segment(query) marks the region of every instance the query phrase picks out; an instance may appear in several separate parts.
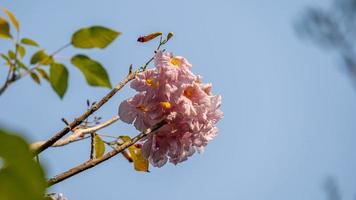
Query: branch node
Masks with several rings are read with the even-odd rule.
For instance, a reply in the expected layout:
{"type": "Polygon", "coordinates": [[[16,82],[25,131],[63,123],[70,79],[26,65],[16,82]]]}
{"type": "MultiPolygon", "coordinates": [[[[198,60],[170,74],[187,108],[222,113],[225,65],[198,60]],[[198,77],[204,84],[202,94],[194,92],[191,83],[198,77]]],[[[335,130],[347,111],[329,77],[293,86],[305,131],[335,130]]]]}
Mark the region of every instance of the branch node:
{"type": "Polygon", "coordinates": [[[130,64],[129,69],[129,74],[128,72],[129,76],[132,72],[133,66],[134,65],[130,64]]]}
{"type": "Polygon", "coordinates": [[[64,118],[60,119],[67,125],[65,126],[69,126],[69,122],[64,118]]]}

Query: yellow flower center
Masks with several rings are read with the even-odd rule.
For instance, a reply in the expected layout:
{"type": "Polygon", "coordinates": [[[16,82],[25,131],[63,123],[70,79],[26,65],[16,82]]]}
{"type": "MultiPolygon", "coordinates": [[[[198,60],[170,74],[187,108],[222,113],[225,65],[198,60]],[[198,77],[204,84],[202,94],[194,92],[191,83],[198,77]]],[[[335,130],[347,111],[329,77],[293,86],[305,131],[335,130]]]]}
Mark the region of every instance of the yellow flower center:
{"type": "Polygon", "coordinates": [[[166,109],[170,109],[172,106],[170,102],[164,101],[165,102],[160,102],[160,104],[162,107],[162,108],[166,109]]]}
{"type": "Polygon", "coordinates": [[[159,83],[153,78],[150,78],[146,79],[146,81],[147,85],[155,89],[158,88],[159,83]]]}
{"type": "Polygon", "coordinates": [[[136,107],[138,109],[142,112],[148,112],[149,111],[147,107],[143,105],[140,105],[136,107]]]}
{"type": "Polygon", "coordinates": [[[177,67],[179,67],[181,64],[181,60],[175,57],[173,57],[173,59],[172,57],[170,61],[171,63],[171,64],[177,67]]]}
{"type": "Polygon", "coordinates": [[[184,91],[184,96],[185,96],[190,99],[190,97],[191,99],[194,93],[194,88],[193,87],[189,87],[185,90],[184,91]]]}

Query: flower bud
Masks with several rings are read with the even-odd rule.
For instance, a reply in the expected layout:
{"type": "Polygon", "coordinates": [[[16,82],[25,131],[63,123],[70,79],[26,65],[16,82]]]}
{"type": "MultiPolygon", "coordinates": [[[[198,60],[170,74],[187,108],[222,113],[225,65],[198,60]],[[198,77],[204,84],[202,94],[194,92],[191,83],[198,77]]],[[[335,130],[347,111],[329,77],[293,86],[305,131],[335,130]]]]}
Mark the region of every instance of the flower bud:
{"type": "Polygon", "coordinates": [[[143,42],[141,43],[147,42],[163,34],[160,32],[156,32],[145,36],[142,36],[137,39],[138,42],[143,42]]]}
{"type": "Polygon", "coordinates": [[[167,41],[171,39],[174,35],[173,36],[173,32],[169,32],[167,35],[167,41]]]}

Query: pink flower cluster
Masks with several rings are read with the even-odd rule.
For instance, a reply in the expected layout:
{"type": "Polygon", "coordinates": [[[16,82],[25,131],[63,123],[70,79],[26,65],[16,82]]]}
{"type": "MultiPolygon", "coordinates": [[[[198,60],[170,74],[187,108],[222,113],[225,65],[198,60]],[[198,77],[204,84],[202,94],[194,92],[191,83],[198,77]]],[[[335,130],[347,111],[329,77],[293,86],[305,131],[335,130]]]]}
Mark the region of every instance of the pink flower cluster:
{"type": "Polygon", "coordinates": [[[222,118],[223,114],[219,109],[221,102],[221,95],[214,96],[211,92],[212,84],[205,84],[201,83],[201,77],[193,74],[191,70],[192,65],[184,58],[179,56],[174,56],[170,53],[157,52],[154,59],[154,68],[150,69],[138,74],[130,86],[138,92],[135,96],[122,102],[119,108],[119,115],[122,120],[127,123],[134,123],[135,128],[141,131],[151,127],[161,121],[166,120],[167,124],[162,127],[143,141],[142,152],[143,156],[150,161],[151,164],[157,167],[163,166],[168,160],[175,164],[184,161],[196,151],[201,152],[206,144],[217,135],[217,130],[216,123],[222,118]]]}

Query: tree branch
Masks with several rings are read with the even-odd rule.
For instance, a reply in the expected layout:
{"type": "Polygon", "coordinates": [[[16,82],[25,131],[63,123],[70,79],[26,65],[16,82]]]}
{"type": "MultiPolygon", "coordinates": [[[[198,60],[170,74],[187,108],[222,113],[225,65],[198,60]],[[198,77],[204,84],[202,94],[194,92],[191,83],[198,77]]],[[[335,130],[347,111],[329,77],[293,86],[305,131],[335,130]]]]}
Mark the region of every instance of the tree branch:
{"type": "Polygon", "coordinates": [[[10,78],[12,70],[12,67],[10,67],[5,81],[3,85],[1,86],[0,91],[0,95],[2,95],[8,87],[10,84],[10,78]]]}
{"type": "MultiPolygon", "coordinates": [[[[74,133],[66,138],[62,139],[61,139],[56,142],[51,146],[54,147],[60,147],[71,143],[76,141],[80,140],[87,134],[95,132],[108,126],[114,123],[119,120],[119,116],[116,115],[110,119],[96,126],[88,128],[78,128],[74,130],[72,130],[73,132],[74,133]]],[[[36,150],[37,149],[45,143],[47,142],[45,141],[40,141],[33,143],[30,146],[31,151],[32,150],[36,150]]]]}
{"type": "MultiPolygon", "coordinates": [[[[79,125],[92,114],[96,111],[102,106],[113,96],[124,86],[130,81],[135,78],[136,74],[137,74],[145,70],[149,64],[153,61],[155,55],[153,55],[142,67],[138,69],[133,72],[131,71],[132,67],[130,65],[129,73],[124,80],[123,80],[118,84],[105,96],[98,102],[79,117],[77,118],[66,127],[57,133],[46,142],[35,150],[35,155],[37,155],[54,144],[57,141],[65,135],[71,130],[72,130],[79,125]]],[[[155,52],[159,50],[161,46],[165,44],[168,41],[163,41],[165,42],[160,42],[155,52]]]]}
{"type": "Polygon", "coordinates": [[[151,128],[146,130],[133,138],[130,140],[115,148],[111,151],[107,153],[100,158],[97,158],[91,159],[75,167],[48,180],[47,184],[50,186],[54,185],[58,183],[79,173],[96,166],[97,165],[109,159],[118,154],[123,152],[126,149],[140,140],[144,138],[151,133],[155,132],[157,130],[166,124],[166,121],[162,121],[157,124],[151,128]]]}
{"type": "Polygon", "coordinates": [[[106,95],[98,102],[93,105],[93,106],[80,116],[77,118],[67,126],[57,133],[43,144],[36,149],[35,152],[36,155],[40,153],[51,146],[57,141],[69,132],[75,128],[79,125],[92,114],[98,110],[100,108],[109,100],[123,87],[130,81],[135,78],[136,74],[140,71],[136,70],[135,72],[128,74],[124,80],[123,80],[118,84],[106,95]]]}
{"type": "Polygon", "coordinates": [[[15,42],[15,58],[13,62],[9,62],[9,70],[5,81],[3,85],[1,86],[0,91],[0,97],[3,94],[10,85],[10,84],[16,80],[16,76],[15,73],[17,61],[18,48],[18,44],[19,34],[17,34],[17,38],[15,42]]]}

